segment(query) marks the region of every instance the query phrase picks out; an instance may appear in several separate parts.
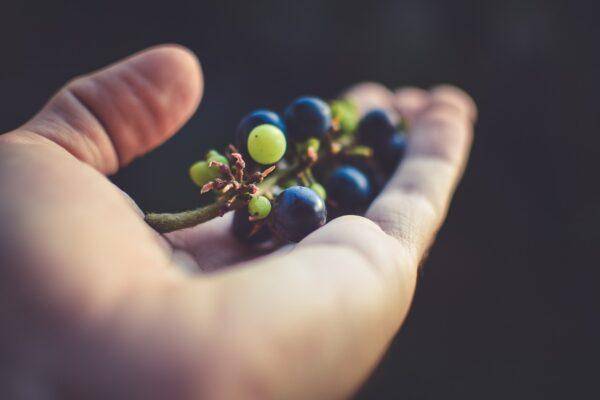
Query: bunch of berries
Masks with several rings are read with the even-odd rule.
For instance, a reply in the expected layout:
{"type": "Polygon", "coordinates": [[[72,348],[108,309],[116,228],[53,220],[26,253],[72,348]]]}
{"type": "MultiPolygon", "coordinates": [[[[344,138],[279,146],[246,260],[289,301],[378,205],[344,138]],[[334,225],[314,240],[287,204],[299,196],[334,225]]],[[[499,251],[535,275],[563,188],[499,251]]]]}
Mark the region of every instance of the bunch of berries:
{"type": "Polygon", "coordinates": [[[280,241],[298,242],[331,219],[341,215],[363,213],[402,158],[406,145],[406,125],[401,121],[396,121],[384,110],[374,109],[360,118],[356,106],[347,100],[335,100],[328,103],[316,97],[300,97],[289,105],[282,117],[274,111],[263,109],[248,114],[240,122],[235,135],[235,146],[231,144],[224,154],[211,149],[204,159],[192,165],[189,172],[193,182],[201,188],[201,193],[213,192],[216,196],[215,203],[195,211],[176,214],[148,214],[147,221],[161,231],[173,230],[203,222],[230,211],[234,211],[233,233],[239,240],[254,245],[280,241]]]}

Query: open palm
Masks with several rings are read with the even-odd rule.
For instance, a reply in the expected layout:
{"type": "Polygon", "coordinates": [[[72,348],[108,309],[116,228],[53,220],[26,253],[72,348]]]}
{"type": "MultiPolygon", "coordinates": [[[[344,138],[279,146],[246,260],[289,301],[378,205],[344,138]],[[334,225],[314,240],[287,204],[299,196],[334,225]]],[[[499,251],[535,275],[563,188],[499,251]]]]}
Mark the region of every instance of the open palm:
{"type": "Polygon", "coordinates": [[[411,88],[389,93],[374,85],[359,85],[347,94],[363,107],[378,106],[395,108],[412,121],[408,153],[392,180],[364,217],[350,216],[335,219],[293,247],[260,258],[230,237],[227,219],[219,219],[198,227],[161,236],[147,226],[135,204],[105,177],[170,138],[196,109],[202,92],[202,77],[198,61],[189,51],[175,46],[162,46],[142,53],[99,72],[73,80],[58,93],[39,114],[21,128],[0,136],[0,324],[3,334],[0,349],[0,387],[6,388],[7,398],[140,398],[144,399],[241,398],[337,398],[351,395],[374,367],[404,319],[413,295],[418,267],[445,215],[451,194],[461,174],[470,146],[475,108],[469,97],[454,87],[441,87],[428,91],[411,88]]]}

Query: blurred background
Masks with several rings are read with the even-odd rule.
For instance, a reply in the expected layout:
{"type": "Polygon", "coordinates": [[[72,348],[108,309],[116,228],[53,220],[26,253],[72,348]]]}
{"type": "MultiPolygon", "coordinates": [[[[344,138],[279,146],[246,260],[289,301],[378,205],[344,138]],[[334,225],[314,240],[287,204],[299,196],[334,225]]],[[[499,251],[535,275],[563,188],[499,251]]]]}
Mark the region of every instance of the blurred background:
{"type": "Polygon", "coordinates": [[[113,180],[147,210],[166,211],[193,207],[198,195],[183,171],[208,148],[228,143],[242,114],[260,106],[281,109],[298,94],[312,94],[330,98],[349,85],[364,80],[377,80],[392,88],[404,85],[430,86],[444,81],[460,85],[475,97],[481,112],[470,164],[438,240],[426,263],[411,314],[380,366],[356,397],[362,399],[495,399],[590,398],[598,368],[592,355],[600,330],[597,299],[600,192],[598,188],[600,67],[597,41],[600,31],[594,2],[537,0],[473,1],[416,0],[394,1],[192,1],[144,2],[16,1],[3,1],[0,23],[0,131],[12,130],[31,116],[66,80],[110,63],[148,46],[165,42],[181,43],[199,54],[206,78],[205,97],[197,114],[172,141],[119,173],[113,180]]]}

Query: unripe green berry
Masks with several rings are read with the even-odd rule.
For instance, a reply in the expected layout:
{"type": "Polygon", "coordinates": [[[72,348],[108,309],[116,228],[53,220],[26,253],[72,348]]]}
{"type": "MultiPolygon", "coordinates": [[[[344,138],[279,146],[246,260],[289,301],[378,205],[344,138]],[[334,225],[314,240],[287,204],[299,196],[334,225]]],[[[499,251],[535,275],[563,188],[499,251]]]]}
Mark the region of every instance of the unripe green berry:
{"type": "Polygon", "coordinates": [[[215,150],[211,150],[207,153],[206,157],[206,161],[211,162],[212,161],[221,163],[225,165],[229,165],[229,162],[227,158],[215,150]]]}
{"type": "Polygon", "coordinates": [[[315,192],[316,192],[319,197],[324,200],[327,198],[327,194],[325,188],[320,184],[316,182],[312,184],[311,183],[310,188],[315,192]]]}
{"type": "Polygon", "coordinates": [[[248,210],[249,214],[257,219],[262,219],[266,218],[269,214],[271,210],[271,202],[264,196],[254,196],[250,201],[248,205],[248,210]]]}
{"type": "Polygon", "coordinates": [[[359,119],[359,114],[356,106],[352,102],[345,100],[334,100],[331,104],[332,117],[339,121],[341,131],[345,133],[349,133],[354,131],[358,125],[359,119]]]}
{"type": "Polygon", "coordinates": [[[189,173],[190,177],[195,184],[201,187],[207,183],[211,181],[220,176],[220,171],[218,167],[209,167],[209,161],[199,161],[190,166],[189,173]]]}
{"type": "Polygon", "coordinates": [[[287,142],[284,133],[278,128],[273,125],[264,124],[253,129],[248,136],[247,147],[250,155],[254,161],[260,164],[267,165],[277,163],[283,156],[285,154],[287,142]]]}

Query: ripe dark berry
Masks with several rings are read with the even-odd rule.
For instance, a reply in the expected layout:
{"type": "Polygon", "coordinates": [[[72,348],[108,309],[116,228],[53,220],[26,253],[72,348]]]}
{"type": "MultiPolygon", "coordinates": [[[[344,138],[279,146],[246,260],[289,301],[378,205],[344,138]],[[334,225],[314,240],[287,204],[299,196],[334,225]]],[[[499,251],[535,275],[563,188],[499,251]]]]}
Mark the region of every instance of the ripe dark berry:
{"type": "Polygon", "coordinates": [[[372,186],[367,176],[358,169],[352,166],[346,165],[337,168],[329,177],[326,187],[328,195],[338,210],[342,213],[358,214],[362,213],[372,198],[373,190],[372,186]]]}
{"type": "Polygon", "coordinates": [[[268,225],[264,224],[257,232],[250,236],[255,225],[255,223],[249,220],[250,215],[247,209],[237,209],[234,213],[232,228],[233,235],[242,242],[252,245],[256,245],[270,240],[272,237],[271,231],[269,230],[268,225]]]}
{"type": "Polygon", "coordinates": [[[271,226],[276,235],[285,240],[293,242],[298,242],[312,232],[325,224],[327,215],[326,208],[324,202],[319,195],[309,188],[300,186],[294,186],[281,192],[275,201],[271,214],[271,226]]]}
{"type": "Polygon", "coordinates": [[[330,130],[332,125],[331,110],[327,103],[316,97],[300,97],[293,102],[286,110],[285,115],[285,121],[289,138],[297,142],[303,142],[312,137],[321,138],[330,130]]]}
{"type": "Polygon", "coordinates": [[[379,165],[378,160],[372,159],[357,158],[347,159],[347,165],[357,168],[361,172],[367,177],[371,185],[371,198],[373,198],[382,190],[385,185],[386,181],[386,176],[379,165]]]}
{"type": "Polygon", "coordinates": [[[236,130],[236,145],[240,151],[245,152],[247,142],[249,133],[255,128],[261,125],[267,124],[276,126],[285,134],[285,124],[278,114],[270,110],[264,109],[259,109],[245,116],[241,121],[236,130]]]}
{"type": "Polygon", "coordinates": [[[376,155],[378,156],[385,171],[391,173],[395,170],[405,153],[407,144],[406,137],[403,133],[396,132],[387,140],[387,145],[382,147],[376,155]]]}
{"type": "Polygon", "coordinates": [[[359,123],[357,133],[359,141],[376,149],[383,147],[389,138],[395,131],[395,127],[393,122],[387,112],[381,109],[375,109],[366,114],[359,123]]]}

